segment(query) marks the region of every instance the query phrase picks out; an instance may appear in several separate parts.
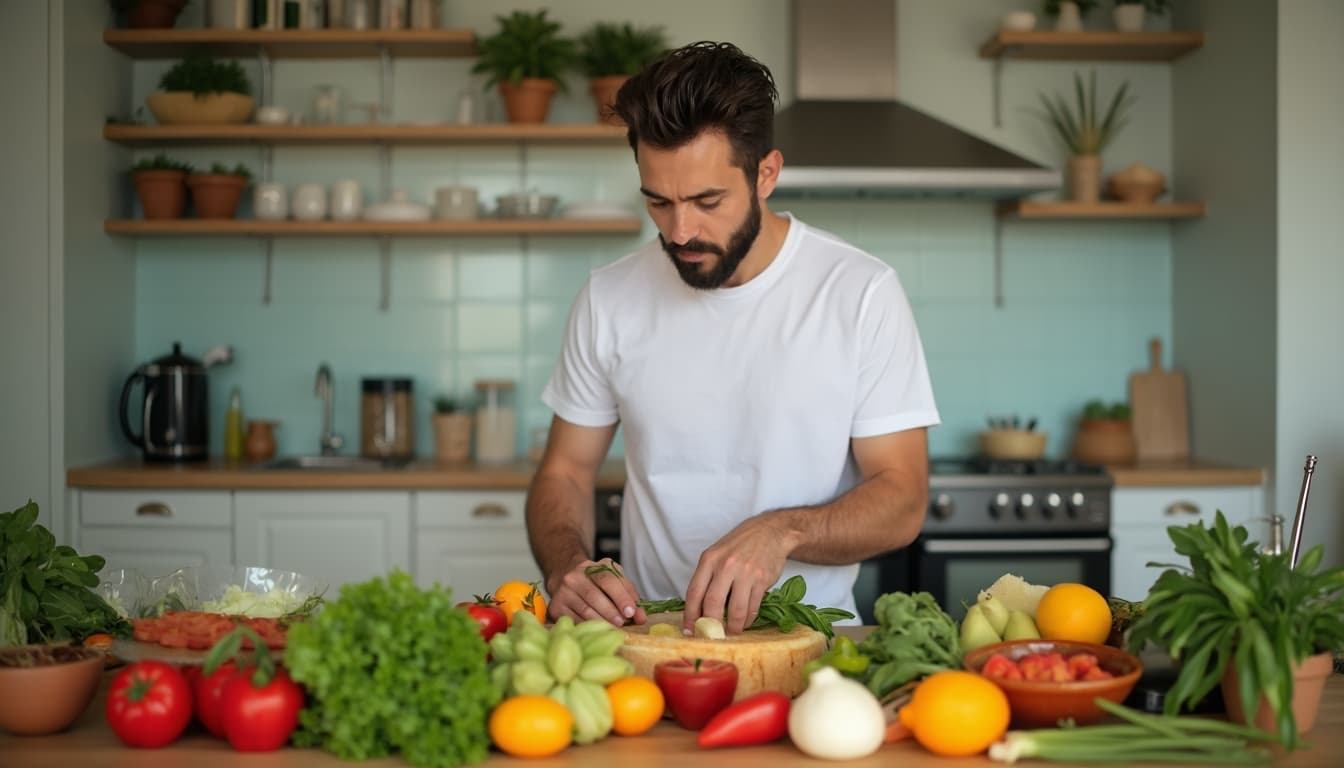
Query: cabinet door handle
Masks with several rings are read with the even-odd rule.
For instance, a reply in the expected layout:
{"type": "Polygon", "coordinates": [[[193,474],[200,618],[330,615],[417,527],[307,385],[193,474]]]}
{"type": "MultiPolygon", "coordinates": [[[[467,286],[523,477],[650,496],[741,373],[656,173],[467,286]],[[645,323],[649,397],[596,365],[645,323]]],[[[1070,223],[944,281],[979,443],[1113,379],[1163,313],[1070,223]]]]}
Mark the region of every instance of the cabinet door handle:
{"type": "Polygon", "coordinates": [[[1168,516],[1174,516],[1180,514],[1186,514],[1195,516],[1199,516],[1201,513],[1199,506],[1192,502],[1188,501],[1178,501],[1172,503],[1165,509],[1164,514],[1168,516]]]}
{"type": "Polygon", "coordinates": [[[503,505],[495,503],[484,503],[475,507],[472,512],[472,516],[478,518],[503,518],[508,516],[508,511],[503,505]]]}
{"type": "Polygon", "coordinates": [[[147,502],[139,505],[136,509],[136,516],[173,517],[173,511],[167,504],[160,502],[147,502]]]}

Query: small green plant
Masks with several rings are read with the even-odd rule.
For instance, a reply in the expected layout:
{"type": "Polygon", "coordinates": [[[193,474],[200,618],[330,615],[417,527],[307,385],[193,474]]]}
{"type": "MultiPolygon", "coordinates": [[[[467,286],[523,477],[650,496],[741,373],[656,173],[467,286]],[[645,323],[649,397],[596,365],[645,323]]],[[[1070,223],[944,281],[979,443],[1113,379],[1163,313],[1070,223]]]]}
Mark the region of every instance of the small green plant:
{"type": "Polygon", "coordinates": [[[466,404],[456,398],[446,395],[440,395],[435,398],[433,403],[435,412],[439,414],[450,414],[466,410],[466,404]]]}
{"type": "Polygon", "coordinates": [[[1131,416],[1131,409],[1126,403],[1116,402],[1108,405],[1101,400],[1091,400],[1084,406],[1083,418],[1087,420],[1115,420],[1120,421],[1129,420],[1131,416]]]}
{"type": "Polygon", "coordinates": [[[1143,5],[1147,12],[1159,16],[1164,15],[1169,12],[1171,8],[1171,4],[1170,0],[1113,0],[1115,5],[1143,5]]]}
{"type": "Polygon", "coordinates": [[[1096,73],[1093,69],[1086,89],[1080,74],[1074,73],[1076,113],[1063,95],[1055,94],[1053,98],[1043,93],[1039,94],[1044,110],[1036,113],[1052,127],[1073,155],[1099,155],[1127,122],[1127,112],[1133,106],[1134,98],[1129,92],[1129,81],[1123,82],[1114,94],[1099,122],[1098,117],[1098,103],[1096,73]]]}
{"type": "Polygon", "coordinates": [[[509,16],[495,16],[499,26],[497,33],[478,40],[479,57],[471,72],[487,75],[486,88],[505,81],[518,84],[525,78],[538,78],[555,80],[564,91],[563,74],[575,66],[577,59],[575,42],[560,35],[561,25],[546,18],[547,11],[543,9],[534,13],[515,11],[509,16]]]}
{"type": "MultiPolygon", "coordinates": [[[[1069,0],[1078,6],[1080,18],[1085,18],[1091,10],[1097,6],[1099,0],[1069,0]]],[[[1058,17],[1060,10],[1060,4],[1065,0],[1045,0],[1043,7],[1043,13],[1051,18],[1058,17]]]]}
{"type": "Polygon", "coordinates": [[[191,174],[195,169],[188,163],[172,159],[161,153],[151,158],[145,158],[132,165],[131,172],[146,171],[161,171],[165,170],[180,171],[191,174]]]}
{"type": "Polygon", "coordinates": [[[216,175],[225,175],[238,176],[249,182],[253,178],[249,169],[241,163],[238,164],[231,168],[222,163],[216,162],[210,166],[208,173],[216,175]]]}
{"type": "Polygon", "coordinates": [[[241,65],[235,61],[218,61],[207,55],[192,53],[164,73],[159,82],[160,89],[171,92],[190,91],[198,98],[203,98],[211,93],[228,92],[250,95],[251,91],[250,81],[241,65]]]}
{"type": "Polygon", "coordinates": [[[629,23],[619,24],[598,22],[579,37],[579,61],[581,69],[590,77],[634,75],[668,49],[662,27],[636,28],[629,23]]]}

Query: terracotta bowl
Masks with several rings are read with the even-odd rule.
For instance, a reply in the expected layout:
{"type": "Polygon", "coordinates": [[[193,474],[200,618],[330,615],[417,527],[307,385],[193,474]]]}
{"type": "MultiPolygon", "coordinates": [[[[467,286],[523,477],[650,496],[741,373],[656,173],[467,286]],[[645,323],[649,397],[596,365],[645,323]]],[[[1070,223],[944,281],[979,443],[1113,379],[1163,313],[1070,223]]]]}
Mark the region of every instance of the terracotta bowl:
{"type": "Polygon", "coordinates": [[[1076,725],[1094,724],[1105,717],[1106,713],[1094,704],[1097,697],[1121,704],[1134,687],[1144,669],[1138,657],[1113,647],[1088,643],[1044,640],[1019,640],[983,646],[964,655],[963,667],[978,674],[991,655],[999,653],[1015,662],[1030,654],[1057,651],[1067,658],[1077,653],[1089,653],[1097,657],[1099,666],[1116,676],[1108,680],[1069,682],[1049,682],[990,679],[1005,692],[1010,705],[1013,726],[1020,728],[1053,727],[1062,719],[1071,718],[1076,725]]]}
{"type": "Polygon", "coordinates": [[[996,429],[982,432],[979,437],[980,447],[983,454],[991,459],[1010,460],[1035,460],[1043,457],[1048,443],[1048,433],[1036,431],[1005,429],[996,429]]]}
{"type": "Polygon", "coordinates": [[[252,97],[230,92],[211,93],[199,99],[191,92],[170,92],[158,91],[150,94],[146,99],[149,109],[159,123],[166,124],[234,124],[246,122],[252,114],[255,102],[252,97]]]}
{"type": "Polygon", "coordinates": [[[30,645],[0,649],[0,729],[18,735],[40,735],[58,732],[68,727],[82,714],[94,697],[104,668],[103,652],[82,648],[30,645]],[[9,666],[16,658],[44,651],[59,653],[57,662],[30,666],[9,666]]]}

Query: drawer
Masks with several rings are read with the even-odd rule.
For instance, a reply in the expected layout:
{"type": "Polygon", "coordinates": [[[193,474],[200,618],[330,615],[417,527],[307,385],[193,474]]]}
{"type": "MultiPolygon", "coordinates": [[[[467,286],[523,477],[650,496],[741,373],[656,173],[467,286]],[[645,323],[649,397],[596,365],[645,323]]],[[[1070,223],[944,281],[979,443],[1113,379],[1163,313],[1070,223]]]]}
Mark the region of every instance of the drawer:
{"type": "Polygon", "coordinates": [[[1238,486],[1234,487],[1192,487],[1134,488],[1118,489],[1113,492],[1112,528],[1140,527],[1145,528],[1187,525],[1200,521],[1211,526],[1219,509],[1231,524],[1252,525],[1260,515],[1262,488],[1258,486],[1238,486]]]}
{"type": "Polygon", "coordinates": [[[228,566],[233,564],[232,531],[195,528],[140,530],[123,527],[84,526],[79,531],[79,552],[104,556],[107,564],[101,575],[105,577],[113,571],[122,568],[134,569],[149,577],[163,576],[181,568],[193,566],[228,566]]]}
{"type": "Polygon", "coordinates": [[[233,524],[232,495],[229,491],[199,491],[136,489],[132,490],[87,490],[79,492],[80,520],[84,525],[116,525],[162,527],[202,527],[231,529],[233,524]]]}
{"type": "Polygon", "coordinates": [[[415,494],[416,517],[418,526],[469,526],[475,528],[506,528],[525,529],[526,491],[440,491],[419,492],[415,494]]]}

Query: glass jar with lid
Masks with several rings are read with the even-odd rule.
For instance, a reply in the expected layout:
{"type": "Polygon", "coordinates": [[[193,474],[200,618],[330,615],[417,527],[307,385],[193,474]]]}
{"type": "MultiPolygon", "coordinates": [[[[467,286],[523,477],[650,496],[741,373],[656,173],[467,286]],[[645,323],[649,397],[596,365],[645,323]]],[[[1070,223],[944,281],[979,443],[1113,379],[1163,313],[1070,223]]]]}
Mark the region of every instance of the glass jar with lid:
{"type": "Polygon", "coordinates": [[[501,380],[479,380],[474,383],[480,399],[475,414],[476,460],[483,463],[502,463],[514,461],[516,457],[516,414],[514,406],[514,381],[501,380]]]}
{"type": "Polygon", "coordinates": [[[361,412],[361,454],[369,458],[386,459],[412,459],[414,450],[413,421],[413,384],[410,378],[387,377],[383,378],[363,378],[362,383],[361,412]]]}

